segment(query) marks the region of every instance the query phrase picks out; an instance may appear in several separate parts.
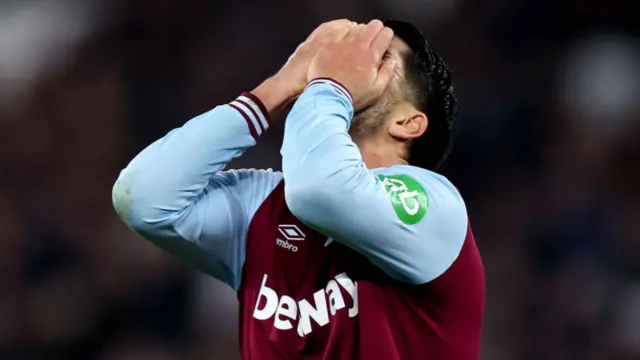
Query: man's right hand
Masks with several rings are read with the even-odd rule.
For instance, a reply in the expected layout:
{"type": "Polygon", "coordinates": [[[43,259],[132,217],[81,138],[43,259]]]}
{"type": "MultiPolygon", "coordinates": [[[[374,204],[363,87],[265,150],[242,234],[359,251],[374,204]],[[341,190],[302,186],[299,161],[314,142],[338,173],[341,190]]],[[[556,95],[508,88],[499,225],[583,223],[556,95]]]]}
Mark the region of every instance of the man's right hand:
{"type": "Polygon", "coordinates": [[[290,101],[298,97],[303,91],[307,84],[307,76],[310,64],[313,59],[320,50],[327,45],[339,41],[357,24],[346,19],[341,19],[324,23],[317,27],[311,34],[295,51],[289,58],[285,65],[272,77],[266,80],[252,92],[255,95],[264,103],[270,113],[283,107],[290,101]]]}
{"type": "Polygon", "coordinates": [[[302,93],[308,82],[307,77],[308,70],[312,60],[323,47],[340,40],[357,24],[346,19],[341,19],[324,23],[317,27],[303,43],[301,43],[282,68],[275,76],[283,78],[283,81],[288,81],[291,85],[293,91],[297,97],[302,93]]]}
{"type": "Polygon", "coordinates": [[[308,81],[318,78],[330,78],[342,84],[352,95],[354,109],[359,110],[369,105],[381,96],[389,84],[396,70],[397,65],[394,60],[383,58],[391,44],[394,34],[390,28],[385,27],[381,21],[373,20],[369,24],[352,27],[344,37],[323,47],[313,60],[309,68],[308,81]]]}

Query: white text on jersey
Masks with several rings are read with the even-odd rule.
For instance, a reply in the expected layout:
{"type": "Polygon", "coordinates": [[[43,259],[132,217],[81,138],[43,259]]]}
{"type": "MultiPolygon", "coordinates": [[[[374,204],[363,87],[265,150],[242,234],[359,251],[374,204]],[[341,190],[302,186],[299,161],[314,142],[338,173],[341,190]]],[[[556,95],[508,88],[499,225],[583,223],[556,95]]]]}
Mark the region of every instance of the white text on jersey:
{"type": "Polygon", "coordinates": [[[350,296],[353,306],[347,309],[349,317],[354,317],[358,315],[357,283],[351,280],[344,272],[328,282],[325,288],[317,291],[313,294],[313,304],[305,299],[298,301],[286,295],[280,296],[272,289],[267,286],[268,275],[264,274],[262,282],[254,310],[253,317],[259,320],[274,318],[274,328],[282,330],[288,330],[293,328],[292,320],[297,320],[297,334],[302,337],[312,332],[311,319],[320,327],[327,325],[330,320],[330,316],[334,316],[338,310],[345,308],[345,300],[342,294],[341,287],[350,296]],[[261,303],[265,304],[260,308],[261,303]]]}
{"type": "Polygon", "coordinates": [[[288,241],[277,238],[276,241],[276,245],[292,252],[296,252],[298,251],[298,247],[289,242],[288,241]]]}

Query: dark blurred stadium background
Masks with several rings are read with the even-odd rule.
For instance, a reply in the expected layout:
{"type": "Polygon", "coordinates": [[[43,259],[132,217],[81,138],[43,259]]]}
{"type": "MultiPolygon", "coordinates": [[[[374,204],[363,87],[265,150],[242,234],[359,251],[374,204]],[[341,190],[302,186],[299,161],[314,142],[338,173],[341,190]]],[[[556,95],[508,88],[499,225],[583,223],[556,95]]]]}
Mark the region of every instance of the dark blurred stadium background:
{"type": "MultiPolygon", "coordinates": [[[[483,360],[640,360],[640,211],[640,2],[631,0],[242,0],[108,0],[74,1],[0,0],[0,360],[164,360],[237,359],[236,301],[231,291],[175,262],[129,232],[111,209],[110,188],[120,169],[147,144],[192,117],[251,88],[279,67],[317,23],[340,16],[362,21],[383,14],[417,22],[453,69],[461,106],[461,131],[457,147],[443,171],[463,191],[488,273],[488,299],[483,349],[483,360]]],[[[279,168],[282,125],[234,165],[279,168]]]]}

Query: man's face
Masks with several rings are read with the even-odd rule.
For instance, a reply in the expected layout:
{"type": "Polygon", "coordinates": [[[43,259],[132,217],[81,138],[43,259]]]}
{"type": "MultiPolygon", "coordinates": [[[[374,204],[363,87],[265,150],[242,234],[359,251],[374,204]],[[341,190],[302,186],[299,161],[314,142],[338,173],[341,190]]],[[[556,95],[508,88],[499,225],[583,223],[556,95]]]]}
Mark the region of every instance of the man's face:
{"type": "Polygon", "coordinates": [[[389,118],[395,106],[401,102],[403,98],[403,84],[405,80],[404,73],[404,57],[410,50],[406,43],[398,37],[394,37],[390,47],[385,55],[385,59],[395,59],[399,65],[395,75],[382,97],[372,105],[356,113],[353,118],[349,132],[352,137],[355,141],[361,140],[365,137],[373,134],[380,130],[389,118]]]}

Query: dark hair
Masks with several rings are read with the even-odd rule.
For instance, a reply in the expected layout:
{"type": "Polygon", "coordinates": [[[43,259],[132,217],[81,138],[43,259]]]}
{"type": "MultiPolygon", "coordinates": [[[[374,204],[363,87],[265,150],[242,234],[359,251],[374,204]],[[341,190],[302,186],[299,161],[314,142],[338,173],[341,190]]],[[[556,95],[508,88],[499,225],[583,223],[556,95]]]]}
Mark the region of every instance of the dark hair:
{"type": "Polygon", "coordinates": [[[429,120],[427,132],[412,144],[410,163],[432,170],[437,169],[451,152],[456,129],[457,100],[456,100],[450,72],[443,60],[430,46],[419,29],[413,25],[407,22],[389,19],[384,19],[382,23],[393,30],[395,34],[407,44],[411,51],[404,60],[405,74],[412,103],[421,111],[425,113],[429,120]]]}

